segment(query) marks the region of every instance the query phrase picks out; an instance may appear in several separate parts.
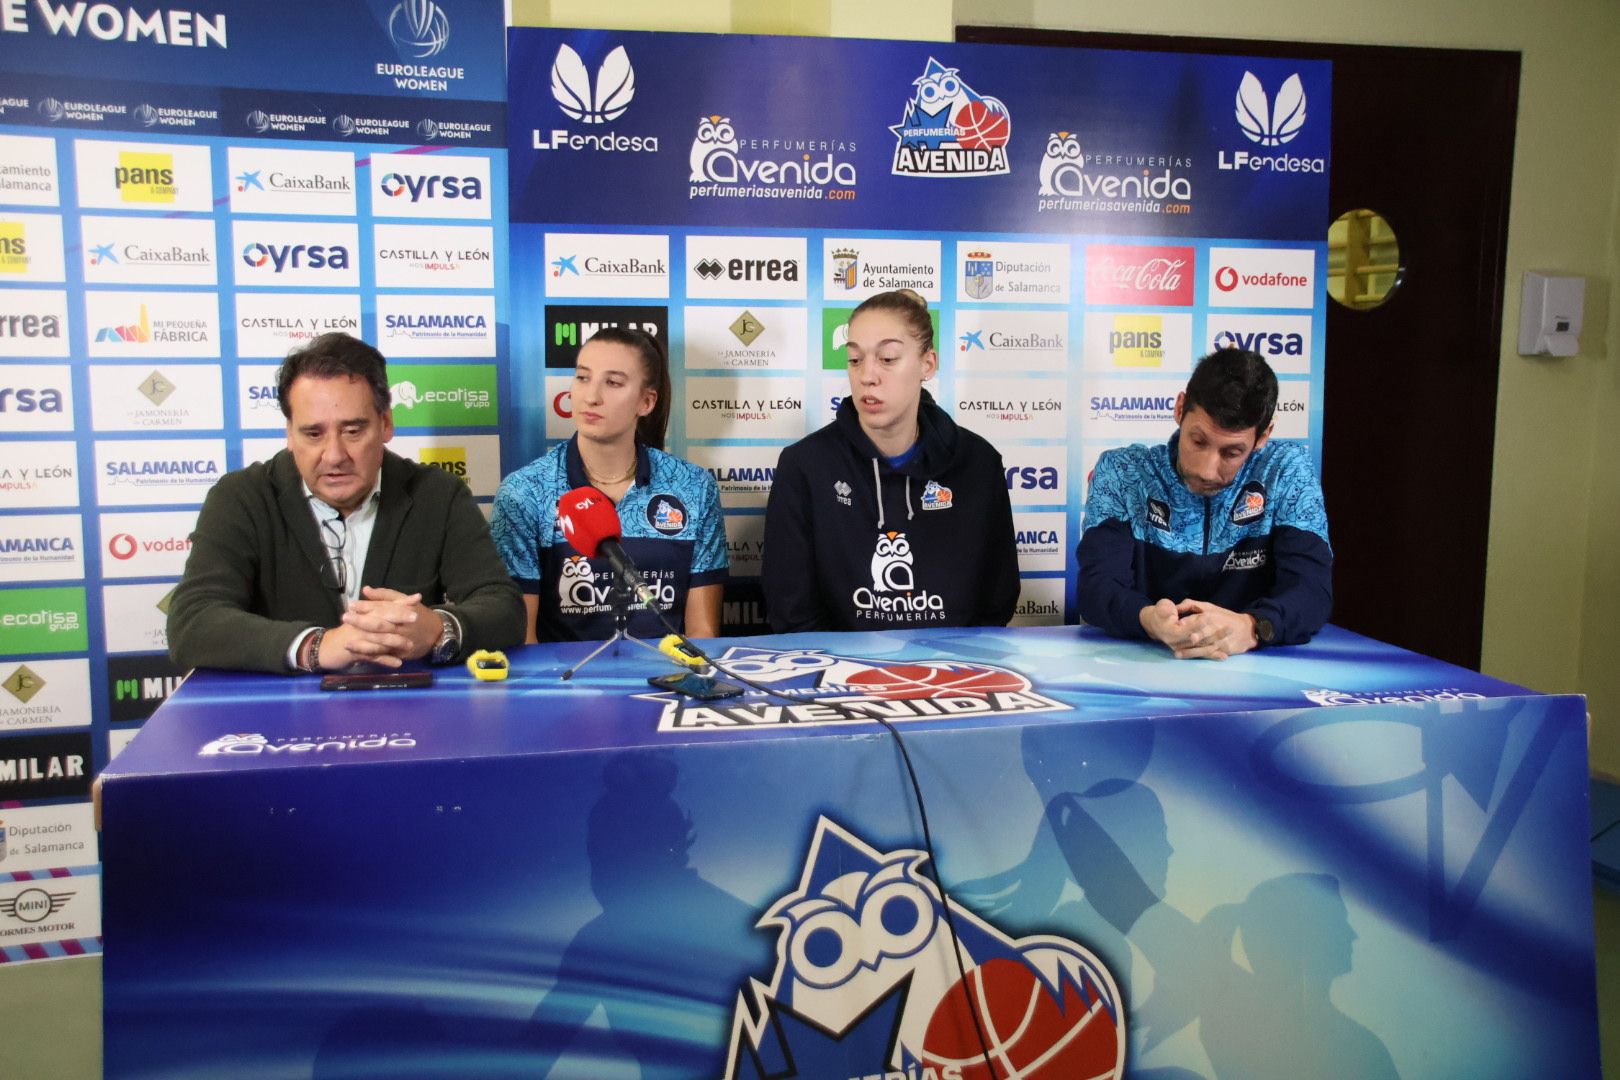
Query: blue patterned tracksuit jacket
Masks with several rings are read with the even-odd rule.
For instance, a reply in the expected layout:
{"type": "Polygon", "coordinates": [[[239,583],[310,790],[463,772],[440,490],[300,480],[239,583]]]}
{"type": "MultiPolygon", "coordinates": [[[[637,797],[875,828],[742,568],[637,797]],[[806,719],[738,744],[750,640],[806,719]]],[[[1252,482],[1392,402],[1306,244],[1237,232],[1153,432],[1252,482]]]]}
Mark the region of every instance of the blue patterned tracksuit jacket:
{"type": "Polygon", "coordinates": [[[1120,637],[1146,638],[1139,621],[1140,609],[1162,598],[1201,600],[1271,621],[1276,645],[1305,642],[1325,623],[1331,610],[1331,555],[1323,495],[1304,446],[1272,440],[1251,456],[1232,483],[1214,496],[1199,496],[1187,488],[1176,471],[1177,434],[1167,442],[1153,447],[1133,446],[1104,452],[1095,468],[1086,505],[1085,529],[1076,554],[1079,562],[1078,602],[1081,619],[1120,637]]]}

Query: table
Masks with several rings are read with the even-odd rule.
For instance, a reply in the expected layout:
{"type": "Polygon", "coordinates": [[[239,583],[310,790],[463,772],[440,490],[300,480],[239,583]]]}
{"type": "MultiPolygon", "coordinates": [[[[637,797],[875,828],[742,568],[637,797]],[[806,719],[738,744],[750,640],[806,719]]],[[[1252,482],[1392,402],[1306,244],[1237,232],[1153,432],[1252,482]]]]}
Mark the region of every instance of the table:
{"type": "Polygon", "coordinates": [[[689,703],[656,693],[644,680],[669,669],[640,648],[597,660],[570,684],[557,677],[589,644],[514,649],[510,680],[484,684],[450,668],[427,690],[321,694],[312,679],[196,672],[102,775],[107,1077],[480,1077],[983,1080],[993,1074],[1045,1080],[1118,1075],[1155,1078],[1598,1076],[1584,700],[1537,694],[1328,627],[1308,646],[1260,651],[1220,663],[1174,661],[1162,649],[1065,627],[766,637],[717,642],[723,660],[797,699],[689,703]],[[802,700],[815,695],[888,717],[904,739],[922,792],[937,865],[928,857],[907,770],[887,730],[802,700]]]}

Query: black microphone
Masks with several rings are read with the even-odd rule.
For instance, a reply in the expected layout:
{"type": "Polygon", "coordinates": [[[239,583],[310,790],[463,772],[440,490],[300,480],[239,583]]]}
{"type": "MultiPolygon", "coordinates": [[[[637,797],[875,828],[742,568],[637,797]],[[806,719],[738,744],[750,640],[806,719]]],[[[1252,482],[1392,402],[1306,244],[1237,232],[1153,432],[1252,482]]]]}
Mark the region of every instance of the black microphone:
{"type": "Polygon", "coordinates": [[[654,611],[659,611],[656,596],[642,578],[633,561],[620,545],[620,522],[614,504],[595,487],[584,486],[571,490],[560,498],[558,508],[558,522],[569,542],[580,554],[590,559],[599,555],[607,557],[617,577],[628,586],[640,603],[654,611]]]}

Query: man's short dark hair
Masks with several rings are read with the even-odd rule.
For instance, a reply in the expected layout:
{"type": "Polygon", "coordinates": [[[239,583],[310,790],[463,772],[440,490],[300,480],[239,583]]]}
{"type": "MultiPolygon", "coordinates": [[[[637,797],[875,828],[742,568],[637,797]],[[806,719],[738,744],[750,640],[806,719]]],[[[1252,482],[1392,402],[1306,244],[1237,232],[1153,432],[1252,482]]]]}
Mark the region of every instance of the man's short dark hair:
{"type": "Polygon", "coordinates": [[[1184,414],[1195,407],[1201,408],[1220,428],[1232,431],[1253,429],[1258,437],[1271,426],[1278,395],[1278,384],[1275,374],[1265,360],[1255,352],[1227,347],[1213,352],[1199,361],[1185,389],[1184,414]]]}
{"type": "Polygon", "coordinates": [[[285,417],[291,418],[289,395],[291,385],[300,376],[319,378],[361,378],[369,385],[378,414],[386,414],[391,406],[391,396],[387,379],[386,360],[378,350],[361,340],[342,332],[330,332],[317,337],[306,346],[289,354],[280,367],[277,377],[277,394],[280,407],[285,417]]]}

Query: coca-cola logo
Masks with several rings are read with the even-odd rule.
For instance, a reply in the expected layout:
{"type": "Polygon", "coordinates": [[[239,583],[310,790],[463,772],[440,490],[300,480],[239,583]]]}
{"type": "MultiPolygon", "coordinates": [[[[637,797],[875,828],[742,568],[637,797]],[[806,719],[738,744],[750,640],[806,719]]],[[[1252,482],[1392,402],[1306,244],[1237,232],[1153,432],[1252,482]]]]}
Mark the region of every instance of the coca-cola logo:
{"type": "Polygon", "coordinates": [[[1193,303],[1194,249],[1186,247],[1155,247],[1104,245],[1089,245],[1087,251],[1088,302],[1095,304],[1145,304],[1169,306],[1189,306],[1193,303]]]}

